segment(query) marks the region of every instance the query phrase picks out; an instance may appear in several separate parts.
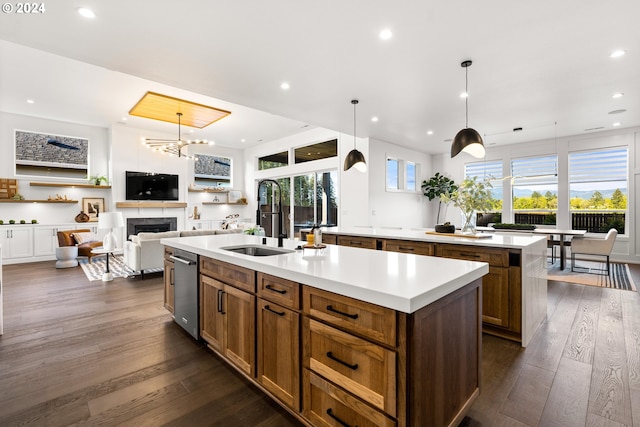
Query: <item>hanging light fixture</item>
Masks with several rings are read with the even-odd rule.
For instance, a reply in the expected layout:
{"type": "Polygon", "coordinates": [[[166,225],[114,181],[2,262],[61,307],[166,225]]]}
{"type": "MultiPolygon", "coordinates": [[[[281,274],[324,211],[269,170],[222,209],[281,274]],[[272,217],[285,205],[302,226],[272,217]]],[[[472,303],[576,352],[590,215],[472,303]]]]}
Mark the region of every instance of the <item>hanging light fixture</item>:
{"type": "Polygon", "coordinates": [[[468,127],[468,69],[472,64],[472,60],[466,60],[461,63],[461,67],[465,68],[465,96],[465,107],[466,115],[465,128],[458,132],[455,137],[451,147],[451,159],[457,155],[462,151],[466,152],[471,155],[477,158],[482,158],[485,154],[485,149],[481,135],[474,129],[468,127]]]}
{"type": "Polygon", "coordinates": [[[178,118],[178,138],[173,140],[169,139],[162,139],[144,138],[144,144],[149,148],[150,148],[179,157],[197,160],[197,156],[190,156],[182,153],[182,149],[193,144],[207,144],[212,145],[214,141],[200,140],[183,140],[181,137],[181,121],[182,113],[178,112],[176,114],[178,118]]]}
{"type": "Polygon", "coordinates": [[[346,171],[353,167],[360,172],[366,172],[367,167],[363,153],[356,149],[356,105],[360,102],[355,99],[351,101],[354,107],[354,148],[348,154],[345,159],[344,166],[344,171],[346,171]]]}

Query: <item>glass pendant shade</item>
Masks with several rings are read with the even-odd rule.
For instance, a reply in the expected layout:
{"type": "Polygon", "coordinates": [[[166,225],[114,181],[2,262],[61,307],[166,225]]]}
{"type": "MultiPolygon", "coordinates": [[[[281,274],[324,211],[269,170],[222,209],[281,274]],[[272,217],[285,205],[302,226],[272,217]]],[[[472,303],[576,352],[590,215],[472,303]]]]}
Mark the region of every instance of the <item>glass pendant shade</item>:
{"type": "Polygon", "coordinates": [[[455,137],[451,147],[451,159],[463,151],[477,158],[482,158],[485,154],[485,149],[481,135],[474,129],[470,128],[465,128],[458,132],[455,137]]]}
{"type": "Polygon", "coordinates": [[[360,172],[366,172],[367,167],[363,153],[354,148],[354,149],[350,151],[345,159],[344,166],[344,171],[346,171],[353,167],[360,172]]]}

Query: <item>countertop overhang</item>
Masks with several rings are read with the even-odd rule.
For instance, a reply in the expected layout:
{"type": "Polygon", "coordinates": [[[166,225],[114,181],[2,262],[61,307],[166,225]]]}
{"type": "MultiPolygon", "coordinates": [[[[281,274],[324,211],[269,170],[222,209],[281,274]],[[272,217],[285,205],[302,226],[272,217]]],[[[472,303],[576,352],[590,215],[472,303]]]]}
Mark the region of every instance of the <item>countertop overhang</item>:
{"type": "MultiPolygon", "coordinates": [[[[301,242],[285,240],[285,248],[296,251],[280,255],[257,257],[226,251],[223,247],[251,244],[261,244],[262,238],[258,236],[231,234],[172,238],[162,239],[161,244],[188,251],[221,261],[280,277],[317,288],[411,314],[490,272],[487,263],[355,248],[333,245],[328,245],[322,252],[312,249],[294,250],[301,242]]],[[[277,247],[277,239],[267,238],[267,247],[277,247]]]]}

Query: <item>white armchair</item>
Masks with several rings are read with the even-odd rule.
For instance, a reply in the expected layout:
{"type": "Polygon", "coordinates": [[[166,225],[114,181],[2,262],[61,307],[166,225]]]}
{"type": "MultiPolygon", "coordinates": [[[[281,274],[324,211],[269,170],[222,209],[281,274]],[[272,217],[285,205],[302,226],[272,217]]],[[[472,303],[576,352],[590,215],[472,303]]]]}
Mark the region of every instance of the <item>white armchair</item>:
{"type": "Polygon", "coordinates": [[[130,241],[125,242],[124,247],[124,262],[127,267],[136,272],[140,271],[142,279],[144,276],[144,271],[152,269],[162,269],[164,266],[164,247],[159,241],[164,238],[180,237],[180,231],[169,231],[156,233],[150,232],[146,233],[142,232],[136,235],[130,237],[130,241]]]}
{"type": "Polygon", "coordinates": [[[618,233],[616,229],[610,229],[604,239],[600,238],[580,237],[572,239],[571,246],[571,258],[572,264],[571,271],[575,271],[575,258],[576,254],[603,256],[606,256],[606,270],[594,269],[606,272],[607,277],[610,273],[610,256],[618,233]]]}

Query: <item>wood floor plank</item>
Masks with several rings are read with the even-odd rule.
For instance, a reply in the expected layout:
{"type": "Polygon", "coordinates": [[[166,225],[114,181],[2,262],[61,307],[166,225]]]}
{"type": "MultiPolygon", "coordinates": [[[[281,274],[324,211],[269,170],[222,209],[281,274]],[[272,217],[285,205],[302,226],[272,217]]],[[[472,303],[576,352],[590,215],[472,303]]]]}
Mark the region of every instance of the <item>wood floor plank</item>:
{"type": "Polygon", "coordinates": [[[631,425],[632,421],[628,374],[624,334],[622,319],[621,298],[619,290],[609,289],[604,289],[601,303],[599,327],[597,333],[597,345],[594,358],[589,400],[589,413],[627,425],[631,425]]]}
{"type": "Polygon", "coordinates": [[[544,409],[551,387],[555,373],[538,367],[533,365],[525,364],[519,376],[517,381],[500,409],[500,413],[528,425],[537,426],[544,409]]]}
{"type": "Polygon", "coordinates": [[[589,398],[589,388],[585,386],[587,381],[591,377],[592,365],[565,358],[562,358],[553,382],[540,422],[540,426],[551,427],[577,427],[584,426],[586,423],[589,398]]]}
{"type": "Polygon", "coordinates": [[[578,307],[576,316],[572,325],[566,345],[564,349],[563,357],[573,360],[591,365],[593,361],[593,356],[595,349],[596,341],[595,341],[597,329],[600,305],[602,294],[602,289],[594,286],[586,286],[583,293],[578,307]]]}

